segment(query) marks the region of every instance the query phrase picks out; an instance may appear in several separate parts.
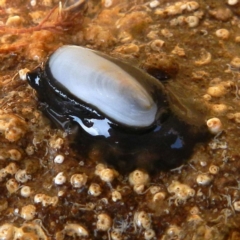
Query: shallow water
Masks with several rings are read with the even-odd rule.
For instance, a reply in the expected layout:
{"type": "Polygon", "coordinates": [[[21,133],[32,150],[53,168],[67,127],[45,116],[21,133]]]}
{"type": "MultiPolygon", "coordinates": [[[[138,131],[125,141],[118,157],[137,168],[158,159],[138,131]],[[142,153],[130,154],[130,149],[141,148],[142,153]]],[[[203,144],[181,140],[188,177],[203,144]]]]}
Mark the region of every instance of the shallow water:
{"type": "Polygon", "coordinates": [[[58,1],[0,1],[1,11],[0,20],[4,23],[0,28],[1,37],[0,54],[1,61],[0,96],[0,124],[1,140],[0,157],[1,191],[0,204],[1,218],[0,239],[12,239],[18,235],[36,239],[63,239],[81,239],[84,234],[86,239],[240,239],[239,225],[240,211],[239,141],[240,103],[238,87],[240,76],[240,23],[239,16],[240,2],[233,5],[234,1],[158,1],[124,1],[120,4],[116,1],[88,1],[88,8],[82,7],[71,13],[58,10],[58,1]],[[93,149],[86,155],[72,148],[67,134],[55,128],[42,113],[39,109],[36,94],[18,74],[19,70],[26,68],[30,70],[42,65],[50,53],[63,44],[75,44],[88,47],[129,61],[145,69],[156,67],[170,76],[168,87],[169,94],[177,95],[178,102],[173,101],[173,108],[182,119],[195,123],[204,122],[213,117],[219,118],[223,125],[223,132],[209,141],[197,145],[192,156],[180,168],[148,175],[140,170],[131,174],[118,173],[110,166],[97,165],[103,162],[102,155],[97,149],[93,149]],[[82,188],[74,185],[72,175],[82,173],[82,188]],[[48,13],[51,15],[41,22],[48,13]],[[29,186],[31,190],[22,187],[29,186]],[[4,234],[3,227],[7,229],[4,234]]]}

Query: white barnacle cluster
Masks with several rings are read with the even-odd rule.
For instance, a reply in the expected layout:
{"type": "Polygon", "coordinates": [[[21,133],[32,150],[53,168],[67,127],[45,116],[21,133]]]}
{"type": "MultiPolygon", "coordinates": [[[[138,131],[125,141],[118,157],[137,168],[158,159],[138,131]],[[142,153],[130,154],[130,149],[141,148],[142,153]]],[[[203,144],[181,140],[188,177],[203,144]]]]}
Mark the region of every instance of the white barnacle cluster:
{"type": "Polygon", "coordinates": [[[164,16],[166,15],[171,16],[175,16],[179,15],[178,17],[174,18],[170,21],[170,25],[174,26],[177,25],[187,24],[190,28],[193,28],[198,26],[201,18],[202,18],[202,14],[200,11],[196,12],[199,8],[199,3],[195,1],[186,1],[188,2],[183,1],[179,1],[172,4],[168,4],[167,6],[163,7],[156,8],[155,13],[156,15],[160,16],[164,16]],[[183,15],[183,12],[190,13],[194,12],[193,13],[192,15],[186,16],[183,15]]]}
{"type": "Polygon", "coordinates": [[[8,175],[15,176],[15,178],[10,178],[6,183],[6,187],[9,193],[11,194],[16,192],[20,187],[20,185],[19,184],[27,182],[32,177],[29,175],[27,175],[27,173],[25,169],[18,169],[17,165],[15,163],[11,163],[6,166],[6,167],[1,169],[0,172],[0,181],[3,181],[7,176],[8,175]]]}
{"type": "Polygon", "coordinates": [[[165,6],[167,7],[161,8],[157,8],[155,12],[155,14],[159,15],[163,15],[166,14],[170,16],[178,15],[183,13],[183,11],[192,12],[198,9],[199,7],[199,6],[198,2],[194,1],[189,1],[187,2],[183,1],[179,1],[172,4],[165,6]]]}
{"type": "Polygon", "coordinates": [[[174,196],[170,198],[176,199],[175,200],[175,204],[178,205],[179,202],[184,202],[191,197],[193,197],[195,194],[195,190],[187,185],[185,184],[183,184],[178,181],[172,181],[172,182],[168,187],[167,189],[169,193],[174,194],[174,196]]]}
{"type": "Polygon", "coordinates": [[[13,148],[14,149],[0,149],[0,160],[6,160],[19,161],[22,157],[22,156],[21,152],[17,149],[13,148]]]}
{"type": "Polygon", "coordinates": [[[0,131],[5,137],[8,141],[13,142],[17,141],[18,140],[22,137],[23,137],[26,131],[26,122],[21,118],[16,115],[12,114],[1,114],[0,117],[0,131]]]}
{"type": "Polygon", "coordinates": [[[18,168],[16,164],[15,163],[11,163],[9,164],[4,168],[0,169],[0,182],[4,180],[8,174],[13,175],[17,172],[18,168]]]}
{"type": "Polygon", "coordinates": [[[154,202],[158,202],[163,201],[166,197],[166,193],[164,192],[158,192],[154,194],[152,198],[153,203],[154,202]]]}
{"type": "Polygon", "coordinates": [[[41,203],[43,207],[51,206],[55,207],[58,203],[58,198],[57,196],[51,197],[47,195],[43,194],[36,194],[34,197],[34,202],[37,203],[41,203]]]}
{"type": "Polygon", "coordinates": [[[149,240],[154,238],[155,236],[155,232],[152,228],[152,225],[150,216],[147,212],[143,211],[137,211],[136,213],[135,211],[133,222],[134,220],[134,225],[135,229],[138,228],[143,228],[144,230],[144,239],[149,240]]]}
{"type": "Polygon", "coordinates": [[[148,213],[144,211],[137,211],[136,213],[135,211],[134,218],[134,222],[135,226],[141,228],[141,227],[145,229],[150,229],[151,227],[151,219],[148,213]]]}
{"type": "Polygon", "coordinates": [[[19,228],[14,226],[13,224],[7,223],[0,226],[0,239],[3,240],[27,239],[38,240],[38,239],[47,240],[49,239],[44,232],[42,228],[37,221],[33,220],[35,221],[25,223],[21,226],[19,228]],[[26,230],[27,228],[27,232],[26,230]]]}
{"type": "MultiPolygon", "coordinates": [[[[7,197],[3,195],[0,204],[2,222],[0,226],[0,239],[11,240],[22,239],[27,240],[42,239],[40,240],[91,239],[96,238],[117,240],[130,239],[162,240],[190,238],[195,239],[216,239],[227,238],[223,236],[218,238],[217,230],[229,235],[229,231],[220,230],[223,225],[230,229],[235,228],[230,231],[230,239],[238,239],[237,221],[240,213],[239,189],[236,185],[237,176],[230,176],[238,171],[237,156],[234,160],[238,139],[234,132],[239,125],[227,120],[225,114],[218,115],[230,110],[231,114],[226,116],[240,124],[239,95],[239,60],[229,62],[229,72],[225,71],[223,77],[231,80],[234,85],[228,86],[223,80],[207,85],[209,80],[217,75],[217,71],[223,72],[227,61],[223,57],[231,57],[234,50],[234,38],[238,37],[236,45],[240,43],[239,33],[233,31],[239,27],[238,10],[239,0],[218,1],[209,7],[207,1],[176,0],[172,1],[151,0],[147,1],[124,1],[120,3],[116,0],[107,0],[95,1],[89,0],[89,9],[83,16],[83,22],[88,31],[76,29],[76,36],[66,36],[78,46],[76,38],[82,38],[87,47],[103,50],[114,49],[113,54],[138,64],[146,63],[144,57],[153,53],[159,58],[165,54],[175,61],[189,64],[182,74],[180,70],[180,80],[189,75],[189,89],[193,90],[192,95],[205,94],[206,104],[212,111],[205,124],[213,134],[218,135],[223,129],[227,132],[214,140],[217,148],[206,153],[209,148],[204,142],[195,149],[193,157],[189,164],[168,173],[160,172],[152,176],[141,170],[134,171],[128,176],[118,176],[117,172],[108,165],[96,164],[102,160],[102,153],[83,157],[81,149],[71,149],[68,140],[60,130],[53,129],[45,122],[36,118],[36,123],[31,120],[37,101],[36,95],[24,82],[28,69],[20,69],[18,81],[12,80],[10,84],[16,84],[16,92],[21,91],[21,98],[11,98],[23,105],[25,114],[11,101],[0,100],[2,114],[6,105],[11,105],[13,115],[26,117],[27,125],[27,135],[26,139],[16,137],[23,135],[14,132],[9,120],[0,119],[1,138],[4,146],[0,146],[0,157],[4,168],[0,170],[0,179],[7,197]],[[214,25],[220,21],[212,17],[208,18],[211,8],[218,10],[226,7],[232,15],[227,21],[221,21],[219,26],[214,25]],[[44,231],[33,223],[41,218],[45,227],[44,231]],[[229,202],[222,199],[221,193],[228,194],[229,202]],[[176,207],[177,203],[187,201],[184,206],[176,207]],[[147,38],[139,36],[137,32],[146,33],[147,38]],[[232,211],[231,220],[227,221],[230,215],[225,209],[232,211]],[[213,65],[222,66],[211,71],[213,65]],[[2,225],[6,217],[10,223],[2,225]],[[158,229],[161,224],[158,219],[164,224],[163,229],[158,229]],[[227,141],[220,148],[220,141],[227,141]],[[194,73],[199,76],[191,79],[194,73]],[[210,48],[213,39],[214,48],[210,48]],[[200,46],[195,52],[194,46],[200,46]],[[114,25],[119,22],[119,29],[114,25]],[[210,204],[208,209],[203,207],[210,204]],[[179,180],[172,183],[172,179],[179,180]],[[151,25],[146,21],[152,21],[151,25]],[[200,17],[203,12],[204,18],[200,17]],[[193,28],[190,32],[188,28],[193,28]],[[221,56],[216,60],[216,56],[221,56]]],[[[7,45],[18,44],[18,38],[22,39],[31,35],[39,35],[39,43],[32,38],[27,41],[41,50],[43,44],[47,54],[51,53],[53,45],[43,41],[41,35],[51,36],[47,31],[36,31],[17,36],[10,36],[7,45]]],[[[56,0],[28,0],[29,12],[33,11],[35,22],[38,14],[40,21],[51,9],[56,0]]],[[[16,4],[13,9],[8,9],[12,1],[2,0],[0,4],[5,22],[7,12],[14,16],[16,4]],[[6,2],[6,7],[1,6],[2,2],[6,2]]],[[[62,2],[45,23],[47,27],[54,23],[55,17],[59,16],[61,21],[62,2]]],[[[9,17],[8,22],[10,31],[16,30],[10,26],[20,23],[19,17],[9,17]]],[[[138,161],[145,160],[154,153],[146,151],[147,155],[139,155],[138,161]]],[[[0,87],[8,89],[8,85],[2,85],[0,76],[0,87]]],[[[180,107],[185,107],[185,102],[180,99],[180,107]]],[[[192,108],[190,103],[186,108],[191,112],[192,108]]],[[[33,52],[31,48],[22,52],[33,52]]],[[[74,0],[66,0],[65,2],[77,2],[74,0]]],[[[30,12],[27,21],[33,16],[30,12]]],[[[22,27],[29,27],[27,22],[22,27]]],[[[163,62],[169,58],[162,57],[163,62]]],[[[35,27],[37,23],[29,25],[35,27]]]]}
{"type": "Polygon", "coordinates": [[[144,193],[143,192],[145,187],[149,182],[150,181],[149,174],[141,170],[135,170],[129,174],[129,182],[131,186],[132,184],[134,191],[138,194],[144,193]]]}
{"type": "Polygon", "coordinates": [[[98,164],[96,167],[95,174],[100,177],[100,178],[102,181],[110,183],[111,182],[118,176],[118,172],[115,170],[107,167],[103,164],[98,164]]]}

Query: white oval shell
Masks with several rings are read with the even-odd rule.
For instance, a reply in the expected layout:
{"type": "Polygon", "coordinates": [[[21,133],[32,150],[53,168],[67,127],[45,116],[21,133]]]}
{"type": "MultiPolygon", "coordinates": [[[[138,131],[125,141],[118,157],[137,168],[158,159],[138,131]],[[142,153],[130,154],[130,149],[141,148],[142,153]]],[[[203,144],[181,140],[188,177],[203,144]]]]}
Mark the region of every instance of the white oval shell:
{"type": "Polygon", "coordinates": [[[49,60],[49,66],[52,76],[60,83],[71,93],[78,98],[90,105],[94,106],[104,114],[110,118],[122,124],[133,127],[146,127],[150,125],[154,122],[158,107],[150,95],[138,81],[132,76],[114,63],[107,59],[88,49],[76,46],[63,46],[53,53],[49,60]]]}

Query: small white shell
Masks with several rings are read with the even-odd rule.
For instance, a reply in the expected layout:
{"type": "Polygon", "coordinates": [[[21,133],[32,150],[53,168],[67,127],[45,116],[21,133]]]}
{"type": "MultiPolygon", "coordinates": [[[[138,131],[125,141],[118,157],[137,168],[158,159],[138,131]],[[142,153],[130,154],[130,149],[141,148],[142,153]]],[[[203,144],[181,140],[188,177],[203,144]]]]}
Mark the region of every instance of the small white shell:
{"type": "Polygon", "coordinates": [[[44,194],[36,194],[34,197],[34,202],[37,203],[41,203],[43,207],[50,206],[48,205],[56,206],[58,202],[58,198],[57,196],[51,197],[44,194]]]}
{"type": "Polygon", "coordinates": [[[31,188],[28,186],[23,186],[20,191],[21,196],[26,198],[30,196],[32,191],[31,192],[31,188]]]}
{"type": "Polygon", "coordinates": [[[199,174],[196,179],[196,182],[200,185],[204,185],[202,186],[209,185],[211,183],[213,178],[211,178],[213,177],[207,174],[199,174]]]}
{"type": "Polygon", "coordinates": [[[233,206],[235,210],[239,212],[240,210],[240,201],[237,201],[233,203],[233,206]]]}
{"type": "Polygon", "coordinates": [[[37,5],[37,0],[30,0],[30,4],[33,8],[34,7],[37,5]]]}
{"type": "Polygon", "coordinates": [[[135,212],[134,217],[134,223],[139,227],[143,227],[145,229],[150,229],[151,225],[151,220],[149,215],[144,211],[139,211],[141,212],[135,212]]]}
{"type": "Polygon", "coordinates": [[[62,155],[57,155],[54,159],[54,163],[58,163],[59,164],[63,163],[64,160],[64,156],[62,155]]]}
{"type": "Polygon", "coordinates": [[[122,196],[120,192],[115,190],[112,192],[112,199],[115,203],[116,202],[122,199],[122,196]]]}
{"type": "Polygon", "coordinates": [[[34,197],[34,201],[35,203],[39,203],[43,200],[45,195],[43,194],[36,194],[34,197]]]}
{"type": "Polygon", "coordinates": [[[185,20],[189,27],[192,28],[197,27],[199,25],[199,21],[198,17],[194,16],[187,16],[185,20]]]}
{"type": "Polygon", "coordinates": [[[149,181],[150,179],[148,173],[145,172],[141,170],[136,170],[132,172],[129,175],[129,183],[132,185],[146,185],[149,181]]]}
{"type": "Polygon", "coordinates": [[[111,218],[108,214],[102,213],[97,216],[98,221],[97,219],[97,226],[96,224],[97,230],[103,231],[107,231],[111,228],[112,224],[112,220],[111,218]]]}
{"type": "Polygon", "coordinates": [[[232,5],[231,6],[235,5],[240,1],[236,0],[229,0],[227,1],[228,5],[232,5]]]}
{"type": "Polygon", "coordinates": [[[219,167],[215,165],[210,165],[209,169],[209,173],[214,174],[214,175],[218,174],[219,170],[219,167]]]}
{"type": "Polygon", "coordinates": [[[147,229],[144,233],[144,238],[145,240],[149,240],[154,239],[156,235],[154,230],[152,229],[147,229]]]}
{"type": "Polygon", "coordinates": [[[82,173],[84,174],[76,174],[72,175],[70,181],[71,185],[75,188],[80,188],[85,185],[86,185],[87,179],[88,178],[86,174],[82,173]]]}
{"type": "MultiPolygon", "coordinates": [[[[74,46],[63,46],[52,54],[48,62],[51,73],[54,78],[75,96],[93,106],[97,106],[99,110],[110,118],[124,125],[138,127],[145,127],[151,125],[155,119],[157,111],[157,106],[152,97],[136,79],[116,64],[95,52],[85,48],[74,46]]],[[[97,135],[101,134],[97,128],[95,133],[94,131],[91,135],[97,135]]]]}
{"type": "Polygon", "coordinates": [[[63,172],[59,172],[61,173],[58,173],[54,179],[54,183],[58,185],[61,185],[65,183],[66,181],[66,175],[65,177],[63,172]]]}
{"type": "Polygon", "coordinates": [[[214,134],[217,134],[223,131],[223,126],[220,119],[218,118],[214,118],[216,117],[212,118],[208,120],[207,121],[207,126],[210,132],[214,134]]]}
{"type": "Polygon", "coordinates": [[[159,6],[159,4],[160,4],[158,0],[154,0],[149,3],[150,8],[157,8],[155,7],[159,6]]]}
{"type": "Polygon", "coordinates": [[[19,182],[24,183],[28,181],[30,178],[31,180],[31,175],[27,175],[27,173],[25,169],[21,170],[21,169],[17,171],[15,175],[15,179],[19,182]]]}
{"type": "Polygon", "coordinates": [[[112,182],[115,178],[117,174],[114,170],[109,168],[106,168],[104,169],[100,172],[99,177],[100,177],[102,181],[107,182],[112,182]]]}
{"type": "Polygon", "coordinates": [[[89,186],[89,188],[88,193],[93,196],[95,196],[95,197],[100,195],[102,192],[102,190],[99,184],[93,183],[89,186]]]}
{"type": "Polygon", "coordinates": [[[154,193],[153,199],[152,197],[153,202],[159,202],[165,199],[166,197],[166,193],[164,192],[159,192],[155,194],[154,193]]]}

